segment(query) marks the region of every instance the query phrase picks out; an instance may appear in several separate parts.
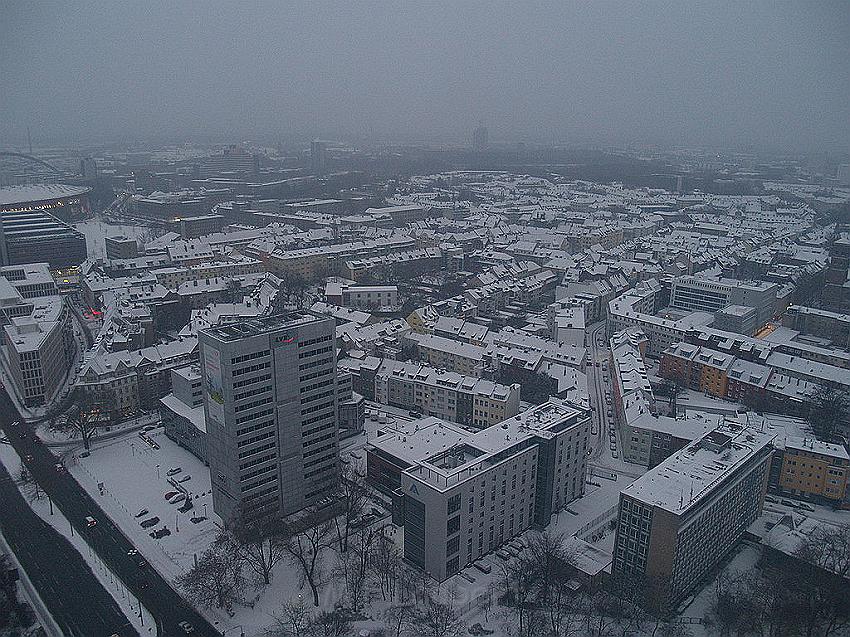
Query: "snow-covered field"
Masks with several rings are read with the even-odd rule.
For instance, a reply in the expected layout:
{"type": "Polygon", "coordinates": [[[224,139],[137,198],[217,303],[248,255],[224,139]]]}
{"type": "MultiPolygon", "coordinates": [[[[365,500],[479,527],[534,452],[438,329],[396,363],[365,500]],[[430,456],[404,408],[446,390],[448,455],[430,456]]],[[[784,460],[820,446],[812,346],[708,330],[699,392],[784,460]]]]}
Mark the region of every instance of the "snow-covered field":
{"type": "Polygon", "coordinates": [[[168,578],[173,578],[191,566],[195,555],[199,556],[210,544],[216,535],[220,521],[212,510],[209,470],[201,461],[166,437],[159,429],[150,433],[150,438],[160,445],[159,449],[152,448],[135,432],[93,444],[90,457],[80,457],[79,450],[68,463],[71,472],[154,566],[168,578]],[[179,484],[191,494],[194,509],[184,513],[178,511],[179,506],[165,501],[164,494],[177,491],[168,478],[186,480],[179,484]],[[171,530],[171,535],[158,539],[150,538],[149,533],[164,526],[171,530]],[[161,520],[149,529],[142,528],[139,523],[155,516],[161,520]],[[168,477],[169,470],[180,468],[180,473],[168,477]],[[134,517],[144,508],[149,512],[138,518],[134,517]],[[194,524],[191,519],[207,518],[194,524]],[[103,484],[103,496],[97,487],[103,484]]]}
{"type": "Polygon", "coordinates": [[[87,253],[90,258],[105,258],[105,247],[104,238],[107,236],[113,236],[122,235],[131,238],[138,238],[148,231],[149,229],[143,226],[135,225],[115,225],[105,223],[96,219],[93,219],[72,224],[75,228],[86,236],[87,248],[87,253]]]}

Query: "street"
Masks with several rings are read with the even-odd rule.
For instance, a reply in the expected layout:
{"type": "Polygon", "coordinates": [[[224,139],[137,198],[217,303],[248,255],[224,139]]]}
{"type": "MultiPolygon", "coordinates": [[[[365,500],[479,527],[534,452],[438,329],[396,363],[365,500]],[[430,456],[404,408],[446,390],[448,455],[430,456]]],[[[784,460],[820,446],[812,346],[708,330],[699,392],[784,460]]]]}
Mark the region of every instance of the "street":
{"type": "MultiPolygon", "coordinates": [[[[173,637],[186,634],[176,624],[185,620],[195,626],[195,635],[213,637],[221,634],[182,599],[178,593],[151,567],[140,568],[127,552],[134,548],[131,543],[82,487],[66,472],[58,473],[55,468],[56,458],[42,442],[23,424],[13,427],[9,424],[20,418],[5,390],[0,393],[0,422],[7,438],[21,457],[34,478],[72,524],[76,533],[80,533],[100,558],[121,580],[125,586],[150,612],[156,619],[157,634],[164,637],[173,637]],[[85,520],[88,515],[98,520],[96,526],[88,527],[85,520]]],[[[18,517],[3,515],[3,524],[19,534],[17,538],[9,537],[10,545],[16,538],[16,546],[46,542],[57,543],[47,539],[48,535],[37,535],[30,530],[39,527],[16,522],[18,517]]],[[[89,603],[81,605],[67,604],[80,623],[89,616],[89,603]]],[[[110,636],[114,629],[103,632],[99,629],[75,633],[83,637],[110,636]]],[[[61,560],[54,559],[45,562],[49,569],[62,573],[61,560]]],[[[70,596],[63,586],[59,598],[50,608],[66,603],[70,596]]],[[[92,575],[92,581],[79,590],[97,589],[108,595],[92,575]]],[[[41,521],[22,499],[20,501],[36,520],[41,521]]],[[[122,632],[121,636],[137,634],[122,632]]],[[[14,485],[8,482],[6,490],[14,485]]],[[[4,502],[10,498],[4,494],[4,502]]]]}
{"type": "Polygon", "coordinates": [[[0,526],[7,541],[61,630],[70,637],[83,637],[118,634],[124,637],[134,637],[138,635],[110,594],[106,591],[83,558],[70,542],[37,515],[23,497],[5,467],[0,464],[0,498],[3,514],[0,518],[0,526]]]}
{"type": "Polygon", "coordinates": [[[593,451],[590,459],[596,461],[603,455],[608,444],[608,425],[606,416],[605,385],[601,368],[596,365],[601,360],[607,360],[607,345],[598,346],[597,340],[601,337],[604,344],[606,322],[602,321],[591,329],[588,333],[588,363],[586,370],[590,405],[593,411],[591,418],[596,430],[596,436],[593,442],[593,451]]]}

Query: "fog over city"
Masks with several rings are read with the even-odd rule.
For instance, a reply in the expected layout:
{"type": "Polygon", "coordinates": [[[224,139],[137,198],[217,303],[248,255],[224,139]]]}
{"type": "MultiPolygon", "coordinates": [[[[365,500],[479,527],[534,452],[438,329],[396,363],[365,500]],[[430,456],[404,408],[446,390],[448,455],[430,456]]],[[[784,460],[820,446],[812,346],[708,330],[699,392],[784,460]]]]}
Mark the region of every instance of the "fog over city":
{"type": "Polygon", "coordinates": [[[597,3],[569,1],[548,2],[350,2],[192,2],[184,3],[0,2],[0,136],[9,144],[25,141],[27,125],[43,140],[131,139],[173,135],[195,138],[331,136],[363,141],[453,143],[480,122],[488,126],[492,140],[597,144],[688,144],[767,149],[840,150],[850,146],[850,7],[843,1],[597,3]]]}

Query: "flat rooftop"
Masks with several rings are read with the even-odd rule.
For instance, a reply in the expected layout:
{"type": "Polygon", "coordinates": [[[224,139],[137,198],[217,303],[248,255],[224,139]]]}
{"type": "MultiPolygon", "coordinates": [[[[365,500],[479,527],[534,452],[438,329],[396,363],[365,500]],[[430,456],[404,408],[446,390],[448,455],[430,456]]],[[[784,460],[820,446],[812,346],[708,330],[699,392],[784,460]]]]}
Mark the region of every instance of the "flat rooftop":
{"type": "Polygon", "coordinates": [[[727,423],[674,454],[621,491],[623,495],[678,515],[684,515],[706,497],[719,485],[771,443],[777,435],[775,431],[760,431],[752,427],[744,427],[731,423],[727,423]]]}
{"type": "Polygon", "coordinates": [[[437,489],[445,489],[476,476],[483,470],[502,461],[507,458],[528,448],[528,441],[533,438],[550,439],[566,429],[588,422],[587,411],[555,398],[551,398],[548,402],[538,405],[500,423],[473,433],[452,447],[429,456],[421,455],[414,466],[405,471],[408,475],[437,489]]]}
{"type": "Polygon", "coordinates": [[[227,342],[262,335],[278,329],[283,329],[331,319],[305,312],[284,314],[255,318],[206,329],[201,332],[210,336],[217,340],[227,342]]]}
{"type": "Polygon", "coordinates": [[[0,187],[0,206],[42,202],[51,200],[79,196],[88,193],[91,189],[87,187],[59,184],[40,184],[31,185],[0,187]]]}

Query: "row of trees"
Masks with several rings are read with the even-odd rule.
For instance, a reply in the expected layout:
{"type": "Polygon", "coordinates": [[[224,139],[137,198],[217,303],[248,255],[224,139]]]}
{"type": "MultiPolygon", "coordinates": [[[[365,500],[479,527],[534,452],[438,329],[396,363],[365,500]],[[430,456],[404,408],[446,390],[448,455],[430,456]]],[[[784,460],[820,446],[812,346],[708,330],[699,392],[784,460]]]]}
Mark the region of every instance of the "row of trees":
{"type": "Polygon", "coordinates": [[[595,636],[649,634],[660,636],[683,636],[689,634],[686,627],[678,623],[665,623],[665,609],[659,608],[650,583],[638,577],[610,577],[604,587],[598,591],[575,590],[573,578],[575,571],[573,566],[577,556],[563,537],[545,533],[531,536],[527,547],[518,558],[503,565],[502,577],[499,586],[499,601],[503,605],[504,629],[506,633],[516,637],[530,637],[547,634],[553,637],[595,636]]]}
{"type": "Polygon", "coordinates": [[[761,558],[758,569],[716,579],[716,589],[709,617],[718,634],[767,636],[782,635],[804,635],[808,637],[827,637],[846,633],[850,627],[850,585],[847,578],[850,573],[850,527],[822,527],[810,534],[800,545],[793,556],[767,549],[761,558]]]}

